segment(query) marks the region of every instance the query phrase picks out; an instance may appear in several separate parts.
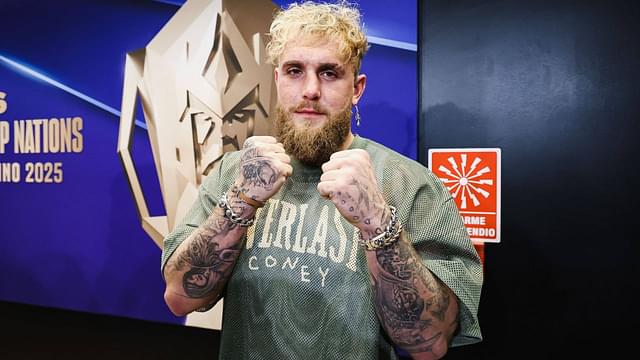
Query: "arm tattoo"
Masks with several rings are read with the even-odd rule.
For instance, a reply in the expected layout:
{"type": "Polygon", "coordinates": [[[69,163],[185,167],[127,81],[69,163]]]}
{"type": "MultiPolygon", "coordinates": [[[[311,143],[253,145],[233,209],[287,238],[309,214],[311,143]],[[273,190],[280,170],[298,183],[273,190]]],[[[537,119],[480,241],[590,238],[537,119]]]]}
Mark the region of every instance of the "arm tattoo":
{"type": "Polygon", "coordinates": [[[393,341],[399,346],[412,353],[430,351],[438,339],[445,335],[440,331],[427,338],[423,332],[437,322],[443,322],[445,318],[445,313],[449,309],[450,301],[448,293],[442,289],[443,284],[438,284],[439,280],[428,271],[412,248],[403,238],[394,246],[376,251],[376,257],[380,270],[373,278],[376,309],[382,324],[393,341]]]}
{"type": "Polygon", "coordinates": [[[226,234],[236,226],[222,218],[209,218],[194,236],[187,249],[178,256],[175,263],[176,270],[181,271],[186,270],[183,276],[183,288],[187,296],[191,298],[202,298],[208,296],[214,292],[220,292],[224,283],[223,279],[231,270],[240,251],[237,247],[221,248],[215,238],[226,234]]]}

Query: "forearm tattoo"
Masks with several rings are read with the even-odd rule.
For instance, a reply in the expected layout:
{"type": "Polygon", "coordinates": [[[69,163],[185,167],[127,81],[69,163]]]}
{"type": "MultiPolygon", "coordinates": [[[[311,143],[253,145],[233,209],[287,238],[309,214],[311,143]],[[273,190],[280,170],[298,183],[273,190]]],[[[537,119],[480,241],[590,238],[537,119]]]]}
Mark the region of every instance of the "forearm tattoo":
{"type": "Polygon", "coordinates": [[[194,298],[203,298],[209,296],[213,293],[219,294],[224,286],[224,280],[230,273],[240,252],[240,246],[225,248],[221,248],[215,238],[223,237],[237,225],[228,222],[223,218],[214,216],[210,218],[198,229],[186,250],[179,254],[174,265],[177,271],[185,271],[182,282],[184,291],[187,297],[194,298]]]}
{"type": "Polygon", "coordinates": [[[391,339],[399,346],[411,353],[432,351],[433,344],[443,336],[442,331],[428,332],[426,330],[439,322],[443,322],[451,299],[437,278],[430,273],[420,261],[414,250],[404,239],[400,239],[394,246],[376,251],[376,259],[379,265],[380,271],[373,277],[376,307],[379,318],[391,339]]]}

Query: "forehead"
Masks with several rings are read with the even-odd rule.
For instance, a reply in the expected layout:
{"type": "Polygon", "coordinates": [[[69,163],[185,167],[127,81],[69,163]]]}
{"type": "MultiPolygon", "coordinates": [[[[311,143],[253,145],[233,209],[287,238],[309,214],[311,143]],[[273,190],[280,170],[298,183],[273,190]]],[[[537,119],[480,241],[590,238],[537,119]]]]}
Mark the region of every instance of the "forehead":
{"type": "Polygon", "coordinates": [[[308,64],[330,64],[344,65],[345,62],[340,55],[338,46],[335,41],[314,37],[302,38],[290,40],[285,46],[279,60],[280,65],[293,62],[298,62],[308,64]]]}

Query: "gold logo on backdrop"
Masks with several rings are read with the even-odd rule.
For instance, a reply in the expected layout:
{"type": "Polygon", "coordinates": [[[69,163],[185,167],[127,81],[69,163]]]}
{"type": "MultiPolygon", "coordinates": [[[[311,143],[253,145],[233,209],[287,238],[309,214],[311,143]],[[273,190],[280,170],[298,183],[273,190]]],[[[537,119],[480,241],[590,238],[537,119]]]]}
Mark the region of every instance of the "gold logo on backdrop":
{"type": "Polygon", "coordinates": [[[7,106],[7,102],[5,99],[6,95],[7,94],[1,91],[0,92],[0,114],[2,114],[6,112],[8,105],[7,106]]]}
{"type": "Polygon", "coordinates": [[[143,228],[160,247],[166,235],[185,214],[197,198],[197,189],[216,162],[225,152],[239,149],[248,136],[272,134],[270,115],[275,107],[275,89],[273,81],[273,68],[267,60],[264,44],[264,35],[268,30],[272,15],[277,8],[269,1],[247,0],[188,0],[145,48],[127,54],[118,143],[118,151],[131,188],[143,228]],[[133,135],[140,136],[140,131],[135,132],[136,101],[141,103],[166,214],[151,217],[131,153],[133,135]]]}

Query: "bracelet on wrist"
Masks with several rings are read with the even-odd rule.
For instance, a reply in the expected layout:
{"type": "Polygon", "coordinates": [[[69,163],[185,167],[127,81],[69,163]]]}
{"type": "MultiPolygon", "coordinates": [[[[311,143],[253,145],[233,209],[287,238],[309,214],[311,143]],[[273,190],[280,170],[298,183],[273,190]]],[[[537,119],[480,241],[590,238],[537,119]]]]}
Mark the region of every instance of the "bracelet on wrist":
{"type": "Polygon", "coordinates": [[[229,221],[242,227],[248,227],[253,225],[254,221],[253,217],[249,219],[241,217],[233,212],[228,203],[227,194],[223,193],[220,199],[219,198],[218,206],[223,209],[224,213],[224,217],[228,219],[229,221]]]}
{"type": "Polygon", "coordinates": [[[360,230],[358,228],[358,241],[359,245],[369,251],[385,248],[397,242],[403,229],[403,227],[398,218],[396,208],[392,206],[389,206],[391,214],[391,218],[388,225],[386,227],[384,232],[370,239],[364,239],[360,230]]]}

